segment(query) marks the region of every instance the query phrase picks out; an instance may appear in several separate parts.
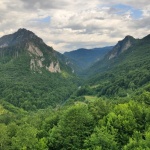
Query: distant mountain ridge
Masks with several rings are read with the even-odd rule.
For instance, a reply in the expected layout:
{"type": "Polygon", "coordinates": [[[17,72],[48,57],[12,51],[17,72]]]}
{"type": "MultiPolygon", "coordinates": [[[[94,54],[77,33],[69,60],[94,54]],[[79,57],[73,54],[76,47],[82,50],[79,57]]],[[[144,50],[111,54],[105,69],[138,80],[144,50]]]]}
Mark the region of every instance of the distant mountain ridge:
{"type": "Polygon", "coordinates": [[[112,46],[107,47],[100,48],[86,49],[82,48],[80,49],[68,52],[65,52],[64,55],[69,58],[69,59],[72,63],[73,64],[76,66],[75,70],[81,70],[81,71],[86,69],[92,65],[94,63],[102,59],[105,55],[106,54],[114,47],[112,46]]]}

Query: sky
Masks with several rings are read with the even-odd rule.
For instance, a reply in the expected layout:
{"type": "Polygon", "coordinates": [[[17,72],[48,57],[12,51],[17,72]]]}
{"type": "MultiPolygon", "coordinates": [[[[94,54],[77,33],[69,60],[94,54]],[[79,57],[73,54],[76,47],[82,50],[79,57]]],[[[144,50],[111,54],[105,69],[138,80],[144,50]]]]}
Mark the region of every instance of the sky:
{"type": "Polygon", "coordinates": [[[68,51],[75,50],[79,48],[89,48],[102,47],[106,46],[115,45],[118,41],[123,39],[126,35],[130,35],[136,38],[141,38],[149,34],[150,34],[150,0],[0,0],[0,37],[4,35],[13,33],[20,28],[25,28],[32,31],[42,39],[47,45],[51,46],[56,50],[62,53],[68,51]]]}

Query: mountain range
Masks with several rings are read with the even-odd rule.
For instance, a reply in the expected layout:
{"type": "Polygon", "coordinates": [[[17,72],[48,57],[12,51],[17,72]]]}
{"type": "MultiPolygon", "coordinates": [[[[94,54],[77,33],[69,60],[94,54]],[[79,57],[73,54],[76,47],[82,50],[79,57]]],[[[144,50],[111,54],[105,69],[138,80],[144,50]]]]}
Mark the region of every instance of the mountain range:
{"type": "Polygon", "coordinates": [[[86,83],[90,86],[90,90],[101,95],[113,95],[122,91],[126,93],[132,83],[136,88],[144,85],[150,80],[149,71],[150,58],[149,57],[150,35],[148,35],[142,39],[136,39],[131,36],[127,36],[122,40],[118,42],[115,46],[101,48],[87,49],[80,49],[62,54],[56,51],[51,47],[46,45],[41,38],[40,38],[31,31],[24,29],[19,29],[18,31],[12,34],[4,36],[0,38],[0,83],[0,98],[18,107],[26,109],[33,109],[44,108],[50,105],[55,106],[64,102],[77,87],[79,85],[83,84],[83,78],[79,79],[78,75],[83,74],[87,79],[86,83]],[[116,91],[112,92],[109,88],[114,86],[117,85],[116,91]],[[122,82],[123,86],[120,86],[122,82]],[[96,88],[91,88],[92,87],[98,87],[96,88]]]}
{"type": "Polygon", "coordinates": [[[64,55],[68,58],[72,65],[72,68],[74,68],[75,72],[80,73],[84,71],[82,70],[85,70],[95,63],[96,62],[103,59],[103,58],[108,52],[112,50],[113,46],[109,46],[111,47],[96,48],[92,49],[84,49],[84,48],[68,52],[65,52],[64,55]]]}
{"type": "Polygon", "coordinates": [[[100,95],[100,96],[104,95],[106,96],[117,95],[121,95],[128,96],[132,93],[139,90],[140,88],[142,89],[148,85],[149,85],[150,81],[150,35],[147,35],[147,36],[141,39],[134,39],[133,37],[129,36],[125,37],[123,40],[118,42],[110,52],[108,52],[103,59],[97,62],[91,67],[88,70],[88,76],[89,74],[90,78],[87,83],[92,87],[96,87],[95,88],[91,89],[100,95]]]}
{"type": "MultiPolygon", "coordinates": [[[[94,71],[94,73],[102,71],[111,69],[112,67],[116,65],[120,65],[124,61],[128,60],[130,55],[132,55],[129,61],[133,61],[134,59],[134,57],[138,56],[138,52],[137,54],[139,48],[141,47],[142,51],[142,55],[144,55],[143,57],[145,57],[145,53],[146,50],[148,51],[150,49],[146,49],[145,49],[143,45],[148,45],[149,43],[148,39],[149,35],[147,35],[147,36],[141,39],[135,39],[135,38],[131,36],[127,36],[122,40],[117,43],[113,48],[112,50],[107,53],[103,59],[104,60],[97,61],[90,69],[94,71]],[[136,48],[138,47],[138,49],[136,48]]],[[[134,61],[138,61],[140,60],[136,60],[134,61]]]]}
{"type": "Polygon", "coordinates": [[[138,40],[128,35],[114,46],[94,49],[81,49],[63,54],[56,51],[51,47],[45,44],[42,39],[29,30],[24,29],[20,29],[12,34],[4,36],[0,38],[0,150],[62,150],[66,149],[79,150],[77,149],[92,150],[126,150],[149,149],[150,133],[150,35],[138,40]]]}

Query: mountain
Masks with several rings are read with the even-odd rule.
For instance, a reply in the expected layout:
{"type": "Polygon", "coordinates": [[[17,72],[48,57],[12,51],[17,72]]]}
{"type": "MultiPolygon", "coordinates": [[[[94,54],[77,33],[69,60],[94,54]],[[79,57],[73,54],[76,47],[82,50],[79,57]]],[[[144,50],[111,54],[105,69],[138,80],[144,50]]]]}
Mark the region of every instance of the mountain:
{"type": "Polygon", "coordinates": [[[25,29],[19,29],[18,31],[12,34],[4,36],[0,38],[0,95],[0,99],[2,98],[14,105],[26,109],[31,109],[43,108],[49,106],[49,105],[54,106],[63,102],[72,92],[75,87],[73,81],[75,76],[72,74],[72,70],[67,64],[67,59],[61,54],[57,52],[51,47],[47,46],[43,41],[43,40],[30,31],[25,29]]]}
{"type": "Polygon", "coordinates": [[[87,84],[94,88],[92,89],[97,93],[99,93],[99,96],[106,95],[106,96],[115,95],[119,95],[125,96],[134,91],[134,92],[141,88],[143,88],[150,83],[150,35],[147,36],[141,39],[134,39],[133,37],[129,36],[125,37],[123,40],[118,42],[112,50],[106,55],[104,59],[94,64],[87,72],[87,74],[91,73],[91,76],[87,84]]]}
{"type": "MultiPolygon", "coordinates": [[[[139,39],[135,39],[134,37],[127,35],[129,36],[126,36],[123,40],[119,41],[118,42],[104,57],[104,58],[98,61],[94,64],[91,67],[88,71],[89,73],[89,71],[92,73],[90,74],[95,74],[95,73],[109,69],[116,63],[117,63],[117,61],[120,57],[120,55],[124,55],[126,52],[127,50],[127,54],[133,46],[134,48],[134,44],[135,46],[137,42],[138,44],[139,39]],[[90,71],[91,69],[92,71],[90,71]]],[[[118,64],[120,63],[119,61],[118,64]]]]}
{"type": "MultiPolygon", "coordinates": [[[[58,55],[58,52],[54,51],[53,48],[46,45],[41,38],[37,37],[34,33],[25,29],[19,29],[18,31],[13,34],[7,35],[0,38],[0,56],[1,58],[10,56],[17,58],[20,54],[25,53],[28,55],[30,55],[31,60],[30,61],[30,69],[34,71],[40,71],[41,68],[44,68],[51,72],[61,72],[61,63],[65,63],[66,62],[62,62],[55,56],[58,55]]],[[[60,52],[59,55],[61,55],[60,52]]],[[[64,55],[60,56],[63,57],[63,56],[64,55]]]]}
{"type": "Polygon", "coordinates": [[[22,29],[13,34],[0,38],[1,43],[0,54],[0,150],[50,150],[90,149],[115,150],[150,149],[150,60],[150,34],[142,39],[137,40],[131,37],[128,37],[117,43],[115,47],[103,57],[103,59],[95,63],[87,72],[89,78],[86,81],[81,78],[84,83],[79,82],[72,72],[73,71],[69,66],[74,65],[64,56],[45,44],[41,39],[28,30],[22,29]]]}
{"type": "Polygon", "coordinates": [[[136,41],[136,39],[135,39],[131,36],[126,36],[123,40],[118,42],[114,47],[112,50],[111,52],[110,50],[110,54],[109,52],[107,56],[109,60],[110,59],[117,57],[122,53],[127,50],[132,46],[133,46],[136,41]]]}
{"type": "Polygon", "coordinates": [[[107,54],[110,50],[112,50],[113,47],[111,46],[109,47],[98,48],[90,49],[84,49],[84,48],[68,52],[65,52],[64,54],[69,60],[72,64],[72,68],[77,72],[81,72],[89,67],[94,63],[102,59],[106,53],[107,54]]]}

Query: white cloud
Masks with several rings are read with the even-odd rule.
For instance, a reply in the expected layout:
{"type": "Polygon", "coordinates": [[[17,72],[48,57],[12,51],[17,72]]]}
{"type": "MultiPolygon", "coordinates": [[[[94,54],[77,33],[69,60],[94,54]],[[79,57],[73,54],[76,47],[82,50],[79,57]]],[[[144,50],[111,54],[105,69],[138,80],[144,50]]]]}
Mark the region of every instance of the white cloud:
{"type": "Polygon", "coordinates": [[[109,45],[114,44],[119,40],[125,37],[123,36],[130,35],[137,37],[135,38],[146,36],[150,31],[150,7],[149,0],[142,0],[137,2],[137,0],[112,0],[108,1],[104,0],[88,0],[90,1],[82,0],[54,0],[56,1],[49,0],[45,1],[37,0],[13,0],[13,4],[8,0],[0,0],[0,36],[14,32],[19,28],[26,28],[34,32],[44,40],[47,44],[51,46],[55,49],[59,51],[66,51],[71,50],[82,47],[89,48],[96,47],[100,47],[109,45]],[[123,14],[119,14],[117,9],[113,6],[120,4],[128,5],[137,9],[141,10],[143,13],[142,18],[136,19],[132,18],[132,12],[129,10],[123,14]],[[50,22],[34,21],[36,20],[48,17],[50,15],[50,22]]]}
{"type": "Polygon", "coordinates": [[[110,0],[108,1],[104,0],[100,0],[101,2],[101,4],[109,5],[122,4],[128,5],[133,7],[140,8],[138,9],[144,8],[149,5],[150,6],[149,0],[137,0],[139,1],[135,0],[110,0]]]}

